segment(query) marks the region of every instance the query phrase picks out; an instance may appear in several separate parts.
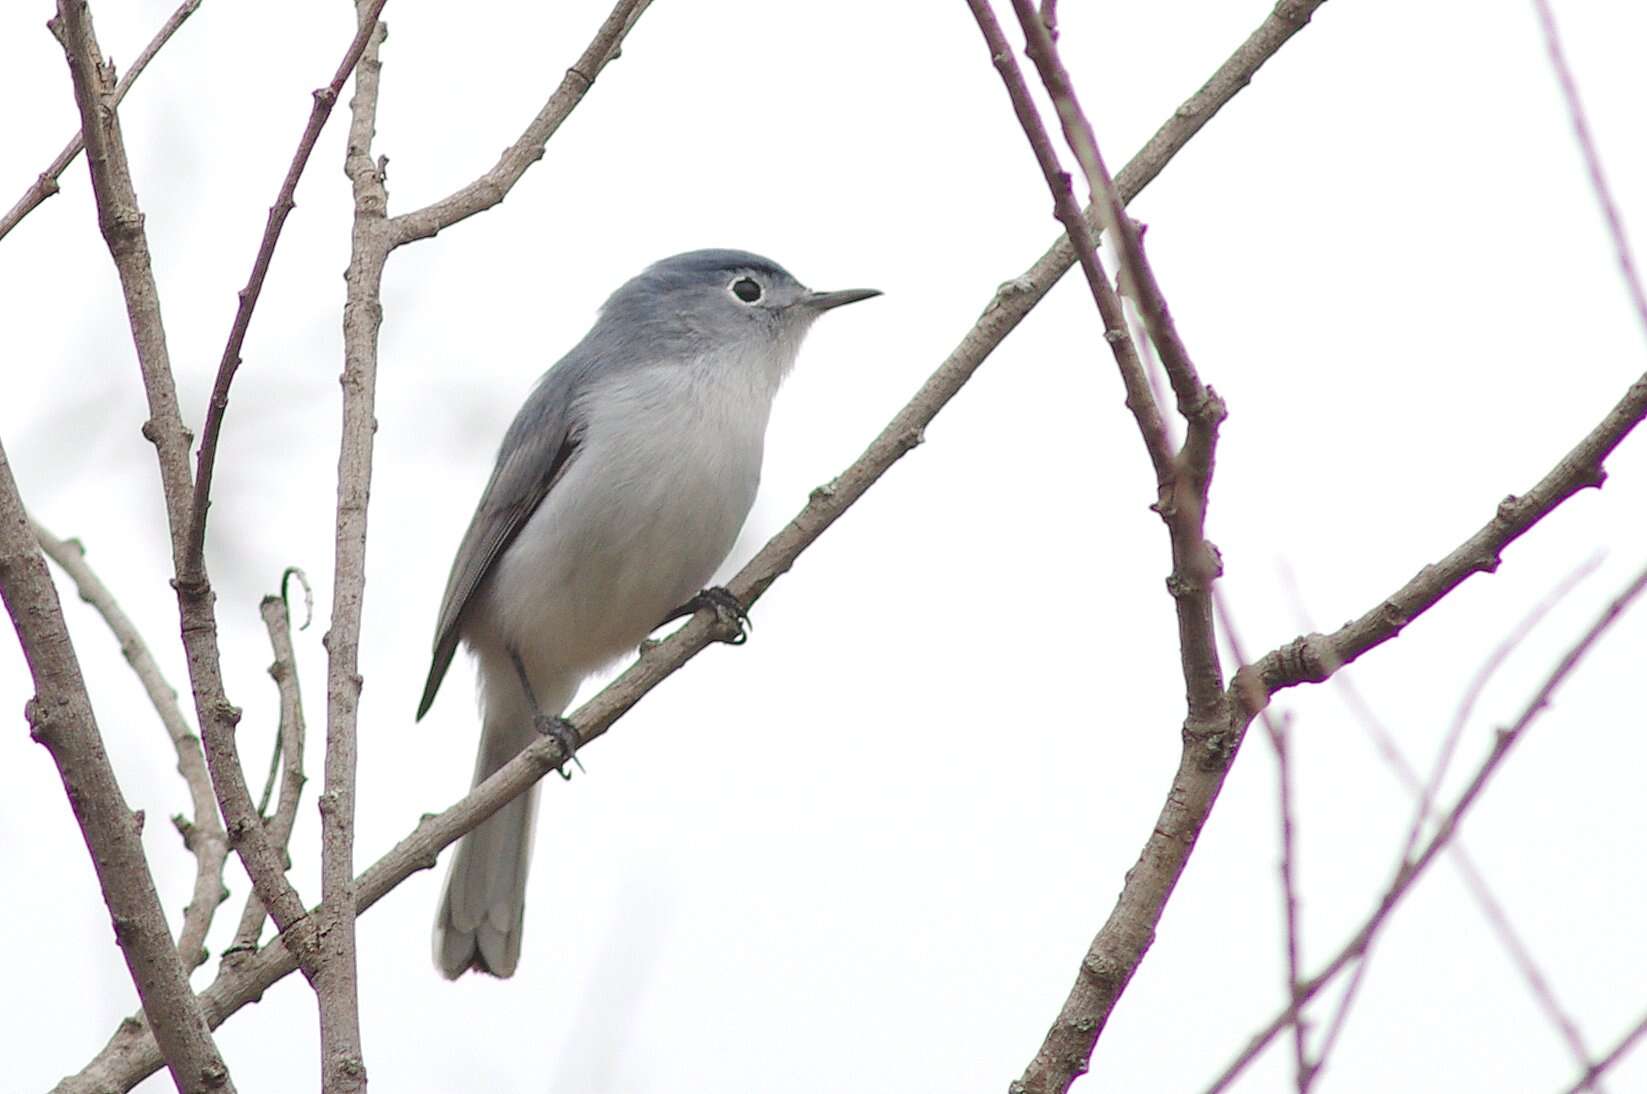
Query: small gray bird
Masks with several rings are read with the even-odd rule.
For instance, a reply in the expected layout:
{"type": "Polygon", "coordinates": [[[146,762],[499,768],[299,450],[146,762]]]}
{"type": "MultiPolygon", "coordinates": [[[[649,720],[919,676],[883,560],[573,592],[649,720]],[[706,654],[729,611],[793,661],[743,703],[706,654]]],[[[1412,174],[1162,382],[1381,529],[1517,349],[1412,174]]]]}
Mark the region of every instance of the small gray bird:
{"type": "MultiPolygon", "coordinates": [[[[875,289],[813,292],[770,259],[737,250],[701,250],[659,261],[614,292],[585,338],[541,378],[505,434],[494,470],[454,560],[436,628],[433,660],[417,716],[428,712],[460,640],[476,658],[483,727],[473,782],[478,784],[510,760],[566,708],[583,679],[633,650],[675,610],[692,601],[729,553],[755,497],[771,403],[814,319],[831,308],[879,295],[875,289]]],[[[451,861],[433,932],[434,963],[448,979],[472,969],[508,978],[519,958],[537,790],[535,785],[460,840],[451,861]]]]}

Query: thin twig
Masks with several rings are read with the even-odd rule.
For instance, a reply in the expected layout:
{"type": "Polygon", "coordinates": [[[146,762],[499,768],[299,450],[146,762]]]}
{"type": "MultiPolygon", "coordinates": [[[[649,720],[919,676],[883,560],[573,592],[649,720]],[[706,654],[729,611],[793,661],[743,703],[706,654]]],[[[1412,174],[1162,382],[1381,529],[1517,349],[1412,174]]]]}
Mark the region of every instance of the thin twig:
{"type": "Polygon", "coordinates": [[[1643,568],[1611,602],[1579,640],[1566,651],[1511,726],[1498,731],[1491,749],[1417,858],[1405,859],[1398,867],[1374,910],[1360,928],[1323,969],[1299,988],[1300,1000],[1290,1005],[1258,1033],[1207,1090],[1207,1094],[1224,1091],[1294,1018],[1297,1008],[1320,992],[1351,962],[1360,957],[1398,905],[1415,888],[1418,880],[1453,838],[1463,820],[1512,749],[1550,703],[1556,691],[1601,638],[1647,588],[1647,568],[1643,568]]]}
{"type": "Polygon", "coordinates": [[[619,0],[578,60],[566,72],[560,84],[521,135],[503,154],[492,169],[443,199],[422,208],[390,219],[388,227],[392,248],[433,235],[501,202],[528,169],[544,156],[546,143],[587,93],[608,63],[619,56],[624,39],[653,0],[619,0]]]}
{"type": "Polygon", "coordinates": [[[177,693],[166,680],[135,625],[86,560],[84,546],[77,540],[59,540],[35,520],[30,525],[43,550],[74,582],[79,596],[99,613],[120,645],[122,654],[139,679],[173,745],[177,758],[177,769],[190,795],[192,818],[173,818],[185,845],[196,860],[196,877],[177,942],[178,954],[190,972],[204,963],[207,955],[203,946],[216,910],[224,898],[222,875],[229,849],[199,739],[188,722],[178,702],[177,693]]]}
{"type": "Polygon", "coordinates": [[[1063,224],[1102,321],[1104,339],[1111,348],[1125,390],[1125,405],[1133,414],[1156,475],[1158,490],[1164,495],[1171,488],[1173,457],[1168,434],[1136,347],[1127,328],[1124,310],[1105,273],[1091,228],[1075,198],[1068,174],[1063,171],[1048,134],[1040,119],[1028,87],[986,0],[968,0],[968,5],[980,27],[993,62],[1004,83],[1013,108],[1051,192],[1056,218],[1063,224]]]}
{"type": "MultiPolygon", "coordinates": [[[[1281,883],[1285,934],[1284,945],[1287,994],[1294,1004],[1293,1037],[1295,1087],[1298,1094],[1307,1094],[1320,1072],[1322,1056],[1312,1063],[1308,1050],[1308,1026],[1298,993],[1302,977],[1300,961],[1301,931],[1298,913],[1297,864],[1294,811],[1294,799],[1289,740],[1291,721],[1285,714],[1274,718],[1266,705],[1259,717],[1276,757],[1280,849],[1279,875],[1281,883]]],[[[1246,663],[1245,649],[1225,596],[1215,592],[1214,602],[1222,632],[1237,663],[1246,663]]]]}
{"type": "Polygon", "coordinates": [[[205,529],[218,441],[232,381],[241,362],[240,353],[284,224],[295,205],[295,190],[339,94],[358,63],[386,0],[373,0],[329,85],[314,91],[311,112],[267,220],[246,286],[238,294],[239,303],[220,361],[204,421],[191,502],[186,549],[178,566],[179,579],[185,583],[196,581],[203,572],[205,529]]]}
{"type": "MultiPolygon", "coordinates": [[[[296,576],[304,589],[306,600],[310,594],[307,578],[300,569],[292,567],[282,577],[282,595],[263,597],[260,608],[275,659],[268,670],[278,689],[279,712],[274,761],[258,811],[265,816],[269,797],[278,781],[279,793],[275,813],[268,821],[270,840],[290,864],[288,847],[305,781],[303,769],[305,726],[286,592],[288,578],[296,576]]],[[[255,890],[248,897],[232,944],[224,952],[225,961],[239,961],[256,949],[267,913],[255,890]]]]}
{"type": "MultiPolygon", "coordinates": [[[[1562,579],[1494,647],[1466,687],[1427,780],[1421,779],[1347,673],[1333,678],[1381,757],[1416,801],[1416,808],[1396,861],[1406,861],[1418,845],[1427,821],[1441,819],[1435,806],[1436,797],[1476,702],[1494,675],[1520,643],[1556,605],[1600,565],[1601,555],[1595,554],[1562,579]]],[[[1579,1066],[1588,1068],[1592,1057],[1577,1025],[1555,997],[1553,989],[1462,842],[1454,841],[1448,850],[1468,890],[1552,1026],[1560,1032],[1579,1066]]],[[[1340,994],[1317,1054],[1318,1066],[1324,1066],[1342,1034],[1369,968],[1375,943],[1371,941],[1355,965],[1348,984],[1340,994]]]]}
{"type": "Polygon", "coordinates": [[[1637,270],[1619,211],[1611,193],[1577,88],[1576,81],[1565,57],[1552,11],[1547,0],[1533,0],[1549,59],[1561,89],[1573,131],[1581,151],[1594,195],[1603,215],[1615,253],[1615,257],[1642,330],[1647,335],[1647,297],[1637,270]]]}
{"type": "MultiPolygon", "coordinates": [[[[77,132],[52,162],[30,185],[10,210],[0,220],[0,239],[4,238],[20,221],[48,198],[59,192],[58,179],[85,147],[83,133],[77,132]]],[[[160,28],[115,86],[111,104],[117,107],[131,87],[157,53],[200,5],[201,0],[184,0],[160,28]]]]}
{"type": "MultiPolygon", "coordinates": [[[[83,836],[112,922],[115,938],[177,1089],[188,1094],[234,1091],[230,1075],[214,1042],[202,1004],[189,988],[188,973],[176,950],[141,843],[142,814],[130,811],[107,756],[51,575],[30,524],[4,451],[0,446],[0,598],[12,618],[36,691],[24,710],[32,737],[47,749],[59,771],[68,801],[83,836]]],[[[89,17],[83,9],[64,16],[70,38],[89,33],[89,17]]]]}
{"type": "Polygon", "coordinates": [[[1584,1091],[1594,1089],[1594,1082],[1619,1062],[1647,1033],[1647,1015],[1644,1015],[1603,1057],[1587,1068],[1585,1072],[1570,1086],[1565,1090],[1565,1094],[1580,1094],[1584,1091]]]}

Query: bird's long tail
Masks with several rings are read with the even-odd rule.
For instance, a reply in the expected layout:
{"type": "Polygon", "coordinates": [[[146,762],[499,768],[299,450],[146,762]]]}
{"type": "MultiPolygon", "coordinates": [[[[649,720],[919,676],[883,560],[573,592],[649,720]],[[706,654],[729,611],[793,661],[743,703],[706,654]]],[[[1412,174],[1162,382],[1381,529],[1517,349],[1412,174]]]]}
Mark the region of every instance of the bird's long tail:
{"type": "MultiPolygon", "coordinates": [[[[506,979],[514,973],[520,957],[525,898],[539,786],[533,786],[459,840],[449,867],[433,931],[434,964],[451,980],[472,969],[506,979]]],[[[473,782],[476,786],[514,757],[536,737],[531,710],[513,670],[487,665],[483,656],[481,667],[484,719],[473,782]]],[[[571,696],[553,687],[540,701],[555,704],[544,713],[557,714],[571,696]]]]}

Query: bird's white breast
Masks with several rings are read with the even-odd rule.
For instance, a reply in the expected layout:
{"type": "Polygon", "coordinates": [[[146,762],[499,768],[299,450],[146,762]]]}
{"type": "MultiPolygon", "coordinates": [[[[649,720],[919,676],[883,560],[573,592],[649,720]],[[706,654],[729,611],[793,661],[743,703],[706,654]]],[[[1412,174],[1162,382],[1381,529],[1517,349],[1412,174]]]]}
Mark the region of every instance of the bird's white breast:
{"type": "Polygon", "coordinates": [[[485,590],[487,629],[520,652],[533,677],[592,672],[634,649],[668,612],[685,603],[707,583],[732,547],[758,488],[765,429],[783,362],[740,360],[730,353],[717,359],[679,361],[631,370],[593,386],[577,402],[584,425],[580,445],[567,470],[498,561],[485,590]]]}

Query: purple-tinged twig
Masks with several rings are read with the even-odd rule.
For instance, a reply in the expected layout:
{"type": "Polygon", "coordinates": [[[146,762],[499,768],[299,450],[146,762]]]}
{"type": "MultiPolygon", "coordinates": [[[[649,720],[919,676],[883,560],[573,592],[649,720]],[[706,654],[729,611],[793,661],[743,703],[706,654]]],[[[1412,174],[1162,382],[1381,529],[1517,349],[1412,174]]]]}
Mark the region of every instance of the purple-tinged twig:
{"type": "MultiPolygon", "coordinates": [[[[1585,561],[1550,590],[1494,648],[1466,686],[1427,780],[1421,780],[1348,674],[1335,676],[1336,683],[1385,762],[1415,799],[1415,812],[1396,861],[1405,861],[1417,846],[1427,821],[1438,818],[1434,802],[1475,705],[1491,679],[1528,634],[1585,578],[1597,570],[1602,557],[1598,554],[1585,561]]],[[[1553,990],[1464,845],[1456,840],[1448,849],[1470,893],[1548,1020],[1562,1035],[1579,1066],[1588,1066],[1592,1057],[1575,1022],[1558,1003],[1553,990]]],[[[1340,996],[1317,1055],[1323,1065],[1340,1037],[1368,969],[1373,945],[1371,941],[1350,975],[1350,981],[1340,996]]]]}
{"type": "Polygon", "coordinates": [[[1040,119],[1030,92],[1009,46],[986,0],[967,0],[1007,91],[1011,104],[1051,191],[1055,216],[1063,225],[1103,323],[1103,336],[1113,351],[1126,395],[1125,404],[1134,416],[1163,495],[1172,481],[1173,456],[1167,430],[1150,388],[1148,377],[1129,332],[1121,302],[1110,284],[1097,251],[1094,234],[1077,203],[1068,173],[1063,171],[1050,138],[1040,119]]]}
{"type": "Polygon", "coordinates": [[[1611,193],[1578,91],[1575,79],[1565,57],[1552,11],[1547,0],[1533,0],[1549,59],[1561,89],[1573,131],[1581,151],[1594,195],[1603,215],[1615,252],[1615,257],[1643,332],[1647,335],[1647,301],[1620,214],[1611,193]]]}
{"type": "MultiPolygon", "coordinates": [[[[1321,1070],[1321,1057],[1312,1063],[1308,1049],[1308,1026],[1298,992],[1303,977],[1300,963],[1301,931],[1298,913],[1299,908],[1293,786],[1289,738],[1292,719],[1284,714],[1274,718],[1260,696],[1254,697],[1262,708],[1259,717],[1276,758],[1279,831],[1281,853],[1278,873],[1281,880],[1285,936],[1286,990],[1294,1005],[1293,1037],[1295,1085],[1298,1094],[1307,1094],[1321,1070]]],[[[1214,602],[1222,632],[1237,663],[1246,664],[1247,657],[1226,598],[1215,592],[1214,602]]]]}
{"type": "MultiPolygon", "coordinates": [[[[116,940],[177,1090],[190,1094],[233,1091],[232,1079],[214,1042],[202,1004],[190,989],[187,971],[175,947],[141,843],[142,814],[130,810],[108,759],[57,594],[22,502],[4,450],[0,446],[0,597],[13,622],[36,690],[24,710],[32,737],[48,750],[61,776],[68,802],[82,832],[112,923],[116,940]]],[[[65,15],[65,35],[71,41],[84,41],[90,31],[84,9],[65,15]]]]}
{"type": "MultiPolygon", "coordinates": [[[[20,221],[48,198],[59,192],[58,179],[85,147],[83,134],[77,132],[52,162],[25,191],[15,204],[0,220],[0,239],[4,238],[20,221]]],[[[111,105],[117,107],[151,60],[200,5],[201,0],[185,0],[166,21],[120,79],[114,88],[111,105]]]]}
{"type": "Polygon", "coordinates": [[[1585,1073],[1577,1078],[1573,1084],[1566,1088],[1564,1094],[1580,1094],[1584,1091],[1596,1089],[1595,1082],[1622,1059],[1647,1033],[1647,1015],[1644,1015],[1604,1056],[1586,1068],[1585,1073]]]}
{"type": "Polygon", "coordinates": [[[1451,808],[1438,822],[1437,830],[1417,856],[1402,860],[1375,908],[1361,927],[1317,975],[1300,985],[1296,1000],[1262,1029],[1207,1089],[1207,1094],[1223,1092],[1296,1016],[1298,1008],[1314,997],[1350,963],[1360,958],[1396,907],[1411,893],[1426,870],[1451,842],[1462,821],[1513,748],[1548,705],[1556,691],[1599,640],[1647,588],[1647,569],[1643,569],[1611,602],[1579,640],[1566,651],[1512,725],[1497,732],[1491,749],[1451,808]]]}
{"type": "MultiPolygon", "coordinates": [[[[1157,476],[1156,509],[1168,528],[1173,566],[1166,585],[1174,600],[1188,712],[1182,731],[1184,746],[1180,770],[1150,841],[1128,878],[1116,907],[1089,945],[1076,979],[1038,1051],[1013,1089],[1026,1092],[1063,1091],[1088,1068],[1091,1053],[1115,1006],[1146,954],[1169,896],[1188,861],[1196,833],[1222,781],[1205,777],[1209,766],[1223,767],[1231,714],[1216,645],[1211,590],[1220,568],[1216,551],[1204,536],[1204,521],[1218,426],[1225,413],[1221,400],[1200,382],[1167,318],[1162,300],[1143,311],[1189,427],[1181,450],[1171,451],[1161,414],[1117,296],[1104,274],[1087,221],[1077,212],[1067,173],[1063,173],[1018,64],[986,0],[967,0],[1053,197],[1055,209],[1075,250],[1095,300],[1133,412],[1157,476]]],[[[1055,49],[1032,9],[1020,9],[1037,30],[1035,52],[1055,100],[1071,97],[1067,76],[1059,77],[1055,49]]],[[[1106,172],[1095,179],[1100,204],[1121,201],[1106,172]]],[[[1131,280],[1147,278],[1147,266],[1136,252],[1131,280]]],[[[1086,162],[1097,156],[1095,147],[1082,156],[1086,162]]]]}
{"type": "Polygon", "coordinates": [[[1192,732],[1212,723],[1227,723],[1223,710],[1224,681],[1218,661],[1210,589],[1220,570],[1216,552],[1204,539],[1205,512],[1214,466],[1218,426],[1227,414],[1223,402],[1211,388],[1203,384],[1171,317],[1164,294],[1143,251],[1140,233],[1127,214],[1050,31],[1029,0],[1011,0],[1026,39],[1026,53],[1035,65],[1056,111],[1066,140],[1085,173],[1099,221],[1117,249],[1122,283],[1138,303],[1140,315],[1175,394],[1179,413],[1186,423],[1185,443],[1175,458],[1168,490],[1157,505],[1172,534],[1173,572],[1168,584],[1178,604],[1180,644],[1192,732]]]}
{"type": "Polygon", "coordinates": [[[277,244],[286,219],[295,206],[295,190],[339,94],[358,63],[386,0],[373,0],[329,85],[314,91],[311,112],[266,223],[247,284],[238,294],[238,306],[216,375],[203,426],[190,507],[186,548],[178,566],[178,580],[185,584],[204,580],[204,546],[206,521],[219,436],[233,378],[241,362],[241,351],[277,244]]]}
{"type": "Polygon", "coordinates": [[[175,689],[168,683],[137,628],[86,560],[84,546],[77,540],[59,540],[36,521],[30,526],[44,553],[64,571],[75,584],[79,596],[99,613],[120,645],[123,656],[138,677],[172,743],[177,759],[177,771],[184,781],[191,800],[192,818],[173,817],[185,846],[196,860],[196,878],[177,941],[178,954],[190,972],[206,959],[204,943],[217,908],[223,900],[223,870],[229,850],[200,742],[182,711],[175,689]]]}

